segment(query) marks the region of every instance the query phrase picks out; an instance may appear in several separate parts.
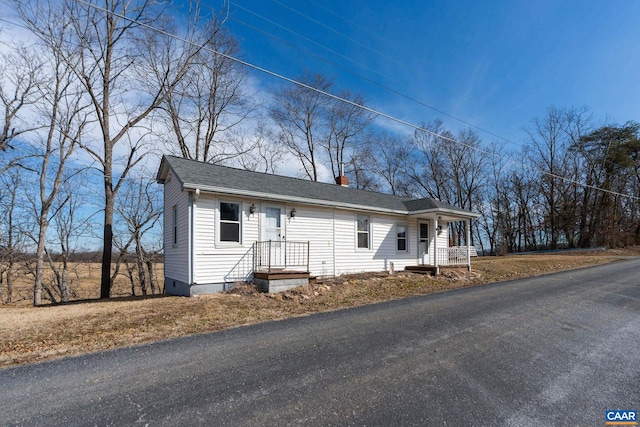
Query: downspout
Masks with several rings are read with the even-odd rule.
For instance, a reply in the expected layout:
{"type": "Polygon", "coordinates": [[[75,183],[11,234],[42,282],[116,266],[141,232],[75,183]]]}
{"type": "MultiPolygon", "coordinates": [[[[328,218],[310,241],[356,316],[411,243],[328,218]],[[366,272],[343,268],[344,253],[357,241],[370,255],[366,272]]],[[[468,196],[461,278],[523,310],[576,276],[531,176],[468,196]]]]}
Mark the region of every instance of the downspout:
{"type": "Polygon", "coordinates": [[[195,284],[194,282],[195,272],[195,251],[195,202],[198,198],[200,193],[200,189],[196,189],[195,192],[189,192],[189,224],[188,228],[189,232],[188,253],[189,287],[195,284]]]}
{"type": "Polygon", "coordinates": [[[193,247],[192,243],[193,239],[193,232],[192,228],[193,220],[193,197],[192,192],[188,192],[188,216],[187,214],[188,222],[187,226],[188,232],[187,252],[188,258],[188,271],[187,284],[190,288],[192,284],[193,274],[193,256],[192,251],[193,247]]]}

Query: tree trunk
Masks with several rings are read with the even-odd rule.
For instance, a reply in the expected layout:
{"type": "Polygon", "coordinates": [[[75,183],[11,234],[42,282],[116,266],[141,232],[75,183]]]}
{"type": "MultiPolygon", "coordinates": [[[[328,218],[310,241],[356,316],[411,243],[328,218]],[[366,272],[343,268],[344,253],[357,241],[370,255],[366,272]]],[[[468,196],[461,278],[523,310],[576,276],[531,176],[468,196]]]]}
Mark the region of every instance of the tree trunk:
{"type": "Polygon", "coordinates": [[[7,294],[7,302],[12,304],[13,286],[11,273],[12,269],[12,265],[10,262],[9,267],[6,271],[7,294]]]}
{"type": "Polygon", "coordinates": [[[101,280],[100,295],[100,299],[107,299],[110,297],[111,283],[111,265],[112,253],[112,224],[105,224],[103,235],[103,245],[102,268],[101,280]]]}
{"type": "Polygon", "coordinates": [[[140,236],[136,234],[136,267],[138,272],[138,276],[141,289],[143,295],[148,295],[148,284],[146,278],[146,270],[144,260],[145,254],[140,241],[140,236]]]}
{"type": "Polygon", "coordinates": [[[128,260],[126,263],[125,261],[125,265],[127,272],[127,277],[129,278],[131,286],[131,292],[132,296],[136,296],[135,285],[134,275],[133,274],[134,266],[129,264],[128,260]]]}
{"type": "Polygon", "coordinates": [[[104,186],[104,228],[102,236],[102,275],[100,281],[100,299],[107,299],[111,294],[111,260],[113,248],[113,213],[115,200],[113,190],[111,157],[112,153],[111,146],[105,141],[105,155],[104,186]]]}
{"type": "Polygon", "coordinates": [[[42,287],[44,267],[45,244],[47,225],[46,214],[40,217],[40,223],[37,247],[37,251],[34,291],[34,306],[38,306],[42,304],[42,287]]]}
{"type": "Polygon", "coordinates": [[[146,266],[148,274],[150,287],[151,289],[152,294],[157,294],[157,287],[154,276],[153,269],[153,263],[150,259],[146,259],[146,266]]]}
{"type": "Polygon", "coordinates": [[[63,253],[63,265],[62,269],[61,278],[59,285],[61,296],[61,302],[68,302],[69,300],[68,272],[68,263],[67,258],[63,253]]]}

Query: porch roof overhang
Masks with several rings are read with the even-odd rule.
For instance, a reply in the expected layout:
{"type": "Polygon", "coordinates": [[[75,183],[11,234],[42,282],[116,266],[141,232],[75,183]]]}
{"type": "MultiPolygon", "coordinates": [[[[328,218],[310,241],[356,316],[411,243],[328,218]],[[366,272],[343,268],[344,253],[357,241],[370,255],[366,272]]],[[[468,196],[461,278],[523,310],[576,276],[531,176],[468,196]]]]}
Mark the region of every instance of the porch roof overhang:
{"type": "Polygon", "coordinates": [[[434,208],[436,209],[431,209],[414,212],[409,212],[409,217],[413,218],[417,218],[432,219],[436,215],[442,220],[449,222],[458,221],[477,218],[481,216],[480,214],[468,211],[454,209],[438,208],[434,208]]]}

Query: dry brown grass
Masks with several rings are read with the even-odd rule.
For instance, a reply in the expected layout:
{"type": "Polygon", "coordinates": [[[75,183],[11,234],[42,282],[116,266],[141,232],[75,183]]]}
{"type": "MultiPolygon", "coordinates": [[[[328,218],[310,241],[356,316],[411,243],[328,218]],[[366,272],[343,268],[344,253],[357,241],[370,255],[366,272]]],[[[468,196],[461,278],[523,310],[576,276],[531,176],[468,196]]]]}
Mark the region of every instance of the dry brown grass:
{"type": "MultiPolygon", "coordinates": [[[[100,294],[101,263],[69,263],[69,291],[71,300],[79,300],[98,299],[100,294]]],[[[13,292],[13,302],[17,304],[32,304],[33,298],[33,275],[23,272],[17,274],[14,279],[13,292]]],[[[116,277],[112,291],[112,296],[130,296],[132,293],[129,279],[123,275],[127,270],[122,266],[120,270],[121,274],[116,277]]],[[[155,281],[161,286],[163,278],[163,263],[155,263],[154,268],[155,281]]],[[[47,270],[43,282],[45,287],[49,287],[58,300],[59,296],[52,285],[53,279],[53,274],[47,270]]],[[[7,298],[6,284],[0,287],[0,302],[5,302],[7,298]]],[[[138,285],[135,290],[137,296],[142,294],[141,290],[138,285]]],[[[43,298],[48,298],[47,292],[43,292],[43,298]]]]}
{"type": "Polygon", "coordinates": [[[238,286],[233,292],[192,298],[160,296],[142,298],[122,297],[104,301],[85,301],[34,308],[25,304],[0,305],[0,366],[33,362],[64,356],[113,348],[191,334],[215,331],[236,326],[368,304],[395,299],[528,276],[610,262],[624,256],[639,256],[640,250],[566,254],[560,255],[526,255],[503,257],[487,257],[474,260],[472,273],[462,269],[444,269],[438,278],[401,272],[392,276],[382,273],[342,276],[278,294],[265,294],[248,285],[238,286]]]}

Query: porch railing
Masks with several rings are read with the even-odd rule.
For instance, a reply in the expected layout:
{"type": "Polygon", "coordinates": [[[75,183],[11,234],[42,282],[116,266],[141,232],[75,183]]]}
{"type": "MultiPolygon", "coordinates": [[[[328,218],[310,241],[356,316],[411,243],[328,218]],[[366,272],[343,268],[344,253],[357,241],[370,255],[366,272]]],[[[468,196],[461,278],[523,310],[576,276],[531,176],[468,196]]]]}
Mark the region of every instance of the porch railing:
{"type": "Polygon", "coordinates": [[[294,269],[304,269],[305,273],[309,271],[309,242],[277,241],[268,240],[270,241],[254,242],[254,271],[266,271],[294,269]]]}
{"type": "MultiPolygon", "coordinates": [[[[438,265],[446,266],[449,265],[467,265],[467,246],[457,246],[459,247],[438,248],[438,265]]],[[[474,246],[470,247],[471,256],[478,256],[474,246]]]]}

